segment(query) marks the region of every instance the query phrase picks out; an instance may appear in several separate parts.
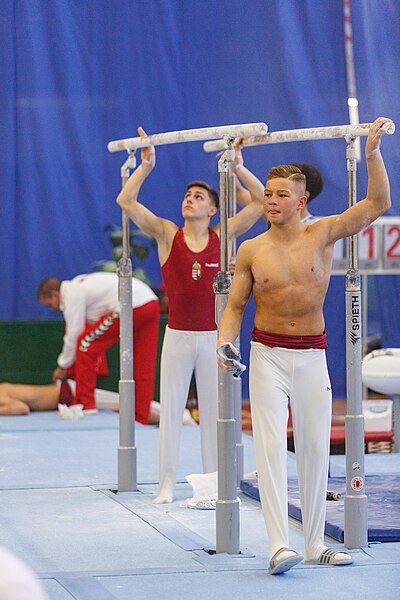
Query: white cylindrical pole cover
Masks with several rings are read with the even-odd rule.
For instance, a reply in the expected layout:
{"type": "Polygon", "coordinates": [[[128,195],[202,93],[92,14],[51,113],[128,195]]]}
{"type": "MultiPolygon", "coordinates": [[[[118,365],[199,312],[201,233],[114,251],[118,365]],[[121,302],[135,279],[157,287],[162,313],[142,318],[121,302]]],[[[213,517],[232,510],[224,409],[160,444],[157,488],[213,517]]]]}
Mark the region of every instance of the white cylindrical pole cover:
{"type": "Polygon", "coordinates": [[[151,135],[144,137],[138,137],[118,140],[109,142],[108,151],[113,152],[124,150],[134,150],[141,147],[154,146],[186,142],[224,138],[225,136],[236,137],[245,137],[263,135],[267,134],[268,128],[265,123],[252,123],[248,124],[230,125],[168,132],[151,135]]]}

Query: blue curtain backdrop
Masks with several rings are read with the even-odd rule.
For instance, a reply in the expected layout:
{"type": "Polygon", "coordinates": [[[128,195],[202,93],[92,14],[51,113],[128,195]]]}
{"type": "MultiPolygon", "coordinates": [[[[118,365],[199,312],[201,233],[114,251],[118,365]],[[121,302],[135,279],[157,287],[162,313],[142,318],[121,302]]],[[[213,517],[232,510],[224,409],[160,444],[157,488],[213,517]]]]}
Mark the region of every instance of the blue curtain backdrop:
{"type": "MultiPolygon", "coordinates": [[[[120,212],[114,201],[121,185],[120,169],[126,155],[107,153],[108,140],[134,136],[140,124],[150,133],[225,124],[264,121],[274,130],[333,125],[348,123],[342,0],[206,0],[200,3],[193,0],[2,0],[0,75],[1,123],[1,291],[0,319],[51,317],[36,299],[37,283],[49,274],[65,278],[92,270],[96,260],[111,258],[111,247],[103,228],[108,224],[120,224],[120,212]]],[[[351,0],[354,48],[361,123],[382,115],[392,117],[400,128],[399,94],[400,90],[400,5],[398,0],[351,0]]],[[[347,202],[345,143],[337,139],[245,149],[245,162],[262,180],[271,165],[297,161],[315,163],[325,177],[325,190],[312,208],[314,213],[323,215],[344,210],[347,202]]],[[[216,157],[203,153],[202,142],[160,147],[157,151],[157,167],[142,188],[142,201],[160,215],[180,222],[180,205],[187,180],[204,179],[218,186],[216,157]]],[[[329,345],[328,356],[335,397],[345,394],[344,319],[344,277],[332,278],[325,306],[329,345]]],[[[400,346],[399,302],[400,278],[388,276],[371,280],[372,300],[371,320],[386,346],[400,346]]],[[[383,152],[391,181],[393,206],[389,214],[400,214],[398,166],[400,157],[400,133],[383,140],[383,152]]],[[[244,319],[242,350],[246,362],[254,307],[250,303],[244,319]]],[[[155,287],[160,283],[160,272],[155,251],[144,265],[155,287]]],[[[366,194],[365,160],[359,165],[358,197],[366,194]]],[[[265,224],[257,223],[250,235],[262,232],[265,224]]]]}

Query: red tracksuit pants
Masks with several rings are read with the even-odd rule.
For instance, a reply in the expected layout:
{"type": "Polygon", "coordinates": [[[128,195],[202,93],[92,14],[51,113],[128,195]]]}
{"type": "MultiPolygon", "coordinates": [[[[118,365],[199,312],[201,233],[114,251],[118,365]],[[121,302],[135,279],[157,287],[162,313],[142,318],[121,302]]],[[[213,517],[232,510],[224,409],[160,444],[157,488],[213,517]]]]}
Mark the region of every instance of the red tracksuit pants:
{"type": "MultiPolygon", "coordinates": [[[[94,393],[97,377],[102,364],[102,357],[107,349],[120,340],[120,321],[118,313],[109,313],[104,315],[96,322],[87,326],[84,331],[78,339],[75,364],[67,370],[67,376],[76,379],[76,388],[74,402],[83,404],[84,409],[88,410],[96,408],[94,393]]],[[[144,424],[148,423],[151,401],[153,400],[159,324],[159,301],[155,300],[133,310],[134,364],[135,396],[135,419],[144,424]]]]}

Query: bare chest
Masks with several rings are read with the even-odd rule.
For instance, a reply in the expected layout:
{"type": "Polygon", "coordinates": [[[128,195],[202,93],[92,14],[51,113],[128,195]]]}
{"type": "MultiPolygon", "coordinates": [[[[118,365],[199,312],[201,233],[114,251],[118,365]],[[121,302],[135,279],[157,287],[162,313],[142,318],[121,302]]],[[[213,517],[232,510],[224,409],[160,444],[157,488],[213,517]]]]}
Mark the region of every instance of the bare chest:
{"type": "Polygon", "coordinates": [[[253,292],[272,292],[283,289],[316,285],[324,283],[329,275],[331,258],[325,249],[319,249],[313,244],[297,244],[290,247],[276,249],[272,246],[267,252],[255,257],[252,268],[254,283],[253,292]]]}

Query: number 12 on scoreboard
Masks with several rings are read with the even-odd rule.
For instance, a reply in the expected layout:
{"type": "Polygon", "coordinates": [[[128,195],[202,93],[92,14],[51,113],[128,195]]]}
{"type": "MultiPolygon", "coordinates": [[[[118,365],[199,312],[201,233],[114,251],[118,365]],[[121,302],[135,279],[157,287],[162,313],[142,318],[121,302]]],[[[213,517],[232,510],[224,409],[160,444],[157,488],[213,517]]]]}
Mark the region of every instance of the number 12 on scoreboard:
{"type": "Polygon", "coordinates": [[[384,268],[392,269],[400,267],[400,225],[392,224],[393,225],[388,224],[383,226],[383,248],[384,268]]]}

